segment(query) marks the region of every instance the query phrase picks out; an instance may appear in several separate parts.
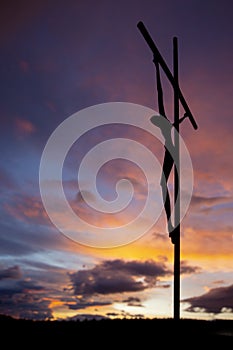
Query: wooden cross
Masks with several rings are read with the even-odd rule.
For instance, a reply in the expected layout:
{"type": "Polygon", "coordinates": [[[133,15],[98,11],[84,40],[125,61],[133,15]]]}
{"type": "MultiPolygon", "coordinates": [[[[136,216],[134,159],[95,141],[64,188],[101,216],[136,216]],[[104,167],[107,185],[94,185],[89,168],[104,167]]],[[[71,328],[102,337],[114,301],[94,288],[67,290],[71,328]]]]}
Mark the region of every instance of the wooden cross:
{"type": "Polygon", "coordinates": [[[180,189],[180,150],[179,127],[179,104],[181,103],[187,116],[189,119],[194,129],[198,128],[197,124],[179,86],[178,71],[178,41],[176,37],[173,38],[173,75],[171,72],[143,23],[140,21],[137,26],[146,41],[152,52],[155,60],[160,65],[172,86],[174,93],[174,122],[173,124],[177,132],[174,133],[174,145],[176,161],[174,163],[174,230],[172,240],[173,245],[174,243],[174,271],[173,304],[174,302],[173,311],[173,316],[175,320],[180,320],[180,189]]]}

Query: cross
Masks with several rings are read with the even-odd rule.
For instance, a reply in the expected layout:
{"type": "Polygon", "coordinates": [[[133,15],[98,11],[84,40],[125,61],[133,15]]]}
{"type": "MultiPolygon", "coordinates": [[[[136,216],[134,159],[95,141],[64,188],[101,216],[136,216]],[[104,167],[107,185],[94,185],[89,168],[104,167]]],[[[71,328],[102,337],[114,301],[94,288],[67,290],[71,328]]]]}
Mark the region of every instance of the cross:
{"type": "MultiPolygon", "coordinates": [[[[171,72],[162,56],[143,23],[140,21],[137,26],[151,50],[153,54],[153,61],[155,64],[157,75],[157,86],[159,101],[159,113],[165,117],[162,95],[162,90],[160,82],[159,69],[161,67],[173,88],[174,94],[174,121],[173,125],[177,131],[174,134],[174,146],[176,161],[170,165],[168,163],[172,161],[167,152],[167,157],[164,158],[165,180],[167,180],[166,175],[166,169],[169,168],[167,176],[169,176],[172,165],[174,164],[174,226],[173,230],[169,229],[169,235],[174,245],[174,271],[173,304],[174,302],[173,311],[173,317],[176,321],[180,319],[180,189],[180,150],[179,127],[180,122],[186,117],[188,117],[194,129],[198,128],[195,120],[187,103],[179,86],[178,71],[178,40],[175,36],[173,39],[173,75],[171,72]],[[179,104],[181,103],[185,112],[185,116],[180,119],[179,112],[179,104]]],[[[170,201],[166,195],[167,188],[163,182],[162,187],[165,210],[167,215],[168,228],[172,227],[170,215],[170,201]]]]}

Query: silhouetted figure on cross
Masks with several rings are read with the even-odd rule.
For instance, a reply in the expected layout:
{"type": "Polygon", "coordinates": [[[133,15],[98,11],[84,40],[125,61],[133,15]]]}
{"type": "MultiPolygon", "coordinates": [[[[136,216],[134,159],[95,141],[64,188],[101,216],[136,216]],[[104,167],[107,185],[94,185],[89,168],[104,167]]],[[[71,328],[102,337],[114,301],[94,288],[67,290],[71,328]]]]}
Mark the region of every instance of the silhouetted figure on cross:
{"type": "MultiPolygon", "coordinates": [[[[176,125],[169,122],[167,117],[165,111],[163,99],[163,93],[160,75],[159,63],[157,61],[155,57],[153,61],[155,65],[156,69],[157,92],[158,98],[158,104],[159,112],[160,116],[152,116],[150,120],[155,125],[160,128],[162,134],[164,138],[164,144],[165,152],[163,162],[163,172],[161,176],[160,184],[162,189],[163,201],[167,219],[167,227],[169,236],[174,244],[175,237],[175,229],[171,217],[171,204],[168,186],[168,181],[172,168],[174,164],[174,160],[172,156],[169,151],[170,149],[172,154],[175,154],[174,144],[172,138],[172,128],[176,125]]],[[[183,117],[179,120],[179,124],[188,116],[186,112],[183,117]]]]}

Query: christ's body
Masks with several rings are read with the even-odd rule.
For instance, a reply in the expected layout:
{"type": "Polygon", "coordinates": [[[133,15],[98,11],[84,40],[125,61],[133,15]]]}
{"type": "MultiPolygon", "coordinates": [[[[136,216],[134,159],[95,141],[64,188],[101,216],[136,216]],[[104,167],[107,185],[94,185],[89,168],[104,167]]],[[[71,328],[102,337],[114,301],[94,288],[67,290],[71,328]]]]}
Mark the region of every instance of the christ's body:
{"type": "MultiPolygon", "coordinates": [[[[164,206],[165,210],[167,219],[167,227],[170,237],[172,237],[174,229],[174,225],[172,224],[171,215],[171,205],[169,192],[167,182],[168,184],[168,179],[172,169],[174,162],[173,156],[175,153],[174,144],[172,138],[172,129],[174,126],[174,124],[171,124],[167,117],[166,117],[163,100],[163,94],[161,82],[158,62],[154,59],[156,70],[157,85],[158,97],[158,102],[159,112],[160,116],[152,116],[150,120],[155,125],[160,128],[162,134],[164,138],[164,145],[165,151],[163,163],[163,172],[160,183],[161,184],[164,206]]],[[[180,124],[187,116],[187,113],[179,121],[180,124]]]]}

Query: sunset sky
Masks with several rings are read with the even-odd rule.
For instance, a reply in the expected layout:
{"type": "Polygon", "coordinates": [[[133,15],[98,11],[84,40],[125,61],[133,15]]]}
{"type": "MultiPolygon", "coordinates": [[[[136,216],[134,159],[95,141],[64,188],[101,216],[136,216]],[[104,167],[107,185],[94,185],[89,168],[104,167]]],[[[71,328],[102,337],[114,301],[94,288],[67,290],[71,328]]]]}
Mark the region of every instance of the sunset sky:
{"type": "MultiPolygon", "coordinates": [[[[157,110],[155,75],[151,52],[137,27],[138,21],[143,21],[172,70],[172,38],[177,35],[179,46],[179,78],[181,88],[199,126],[196,132],[187,120],[181,125],[181,134],[192,160],[194,179],[192,200],[181,225],[181,317],[211,319],[216,318],[233,319],[233,225],[232,221],[233,197],[232,133],[233,129],[233,26],[232,21],[233,5],[230,0],[215,1],[187,0],[144,0],[93,1],[89,0],[45,1],[16,0],[1,2],[0,11],[1,92],[0,97],[1,138],[0,179],[1,194],[0,209],[0,314],[33,319],[54,319],[98,315],[109,317],[173,317],[173,246],[168,236],[163,213],[158,224],[133,242],[113,248],[98,248],[85,246],[67,238],[53,225],[46,213],[41,198],[39,184],[39,167],[43,150],[50,135],[64,120],[79,111],[94,105],[111,102],[129,102],[157,110]]],[[[76,214],[100,227],[115,227],[131,220],[141,207],[147,193],[144,174],[137,166],[124,160],[112,161],[102,167],[97,179],[98,190],[105,200],[113,200],[116,195],[116,182],[124,178],[130,180],[134,187],[135,195],[131,206],[119,214],[97,214],[86,205],[77,183],[77,171],[82,159],[89,150],[100,142],[117,137],[136,140],[155,153],[157,149],[157,143],[148,133],[120,125],[95,128],[76,142],[64,163],[64,191],[76,214]]],[[[173,91],[162,73],[167,115],[172,118],[173,91]]],[[[88,185],[91,169],[87,175],[86,194],[94,203],[96,199],[88,185]]],[[[163,152],[157,157],[162,160],[163,152]]]]}

